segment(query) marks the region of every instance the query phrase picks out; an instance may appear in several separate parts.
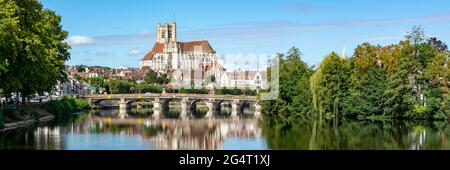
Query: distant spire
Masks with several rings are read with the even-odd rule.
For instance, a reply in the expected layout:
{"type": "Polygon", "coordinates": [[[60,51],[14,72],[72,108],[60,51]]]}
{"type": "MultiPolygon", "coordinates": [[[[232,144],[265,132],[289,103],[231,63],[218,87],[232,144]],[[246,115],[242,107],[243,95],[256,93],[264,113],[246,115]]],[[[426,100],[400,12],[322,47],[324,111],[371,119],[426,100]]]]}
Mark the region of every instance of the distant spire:
{"type": "Polygon", "coordinates": [[[176,23],[176,18],[174,13],[173,16],[173,23],[176,23]]]}
{"type": "Polygon", "coordinates": [[[345,59],[348,57],[345,55],[347,55],[346,52],[346,46],[344,46],[342,52],[342,58],[345,59]]]}

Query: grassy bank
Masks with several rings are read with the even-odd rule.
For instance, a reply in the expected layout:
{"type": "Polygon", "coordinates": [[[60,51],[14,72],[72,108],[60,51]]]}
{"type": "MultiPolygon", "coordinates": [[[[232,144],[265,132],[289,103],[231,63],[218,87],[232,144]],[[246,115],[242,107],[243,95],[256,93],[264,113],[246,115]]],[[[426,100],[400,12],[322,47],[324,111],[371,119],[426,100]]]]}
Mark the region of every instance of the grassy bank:
{"type": "Polygon", "coordinates": [[[57,118],[62,118],[74,113],[83,111],[91,109],[90,108],[90,106],[88,102],[84,100],[77,99],[70,97],[65,97],[61,100],[55,101],[51,101],[47,103],[43,104],[41,108],[45,110],[53,115],[57,118]]]}
{"type": "Polygon", "coordinates": [[[19,122],[21,121],[36,120],[42,117],[50,116],[51,114],[47,111],[41,108],[40,109],[40,105],[32,105],[28,106],[20,106],[4,108],[0,111],[0,129],[4,128],[6,124],[11,123],[19,122]]]}
{"type": "Polygon", "coordinates": [[[90,109],[90,105],[86,101],[77,99],[70,97],[65,97],[61,100],[55,101],[51,101],[43,104],[33,105],[25,105],[12,107],[8,107],[0,110],[0,129],[4,128],[6,123],[11,123],[23,121],[33,120],[37,120],[42,117],[53,116],[58,119],[64,118],[73,113],[79,112],[90,109]]]}

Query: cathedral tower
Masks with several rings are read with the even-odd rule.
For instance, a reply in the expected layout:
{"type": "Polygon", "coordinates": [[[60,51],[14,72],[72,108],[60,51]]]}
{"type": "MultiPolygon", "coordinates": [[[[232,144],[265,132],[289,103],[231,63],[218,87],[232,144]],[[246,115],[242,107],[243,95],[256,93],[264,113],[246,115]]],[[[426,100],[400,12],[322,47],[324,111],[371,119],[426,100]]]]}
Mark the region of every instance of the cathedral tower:
{"type": "Polygon", "coordinates": [[[176,35],[177,37],[176,27],[176,23],[174,22],[171,24],[166,24],[160,25],[162,24],[157,24],[157,43],[165,44],[172,43],[176,42],[177,40],[176,35]]]}

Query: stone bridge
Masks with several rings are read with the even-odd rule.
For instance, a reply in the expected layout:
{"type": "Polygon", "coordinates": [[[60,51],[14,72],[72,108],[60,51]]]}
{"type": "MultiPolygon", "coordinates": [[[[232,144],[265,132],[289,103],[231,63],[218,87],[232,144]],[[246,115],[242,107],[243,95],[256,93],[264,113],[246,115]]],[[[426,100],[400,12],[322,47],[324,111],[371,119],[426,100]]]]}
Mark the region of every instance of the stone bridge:
{"type": "MultiPolygon", "coordinates": [[[[181,111],[180,118],[187,118],[192,117],[192,112],[195,111],[197,102],[204,101],[208,107],[208,111],[205,116],[205,118],[212,118],[219,113],[223,102],[231,102],[231,117],[237,117],[243,113],[243,107],[248,106],[251,102],[254,103],[255,112],[253,116],[259,117],[261,113],[261,109],[256,96],[232,95],[224,95],[202,94],[176,94],[164,93],[162,94],[149,93],[145,94],[93,94],[81,96],[79,98],[85,99],[91,104],[98,104],[103,101],[115,101],[119,107],[121,112],[126,112],[127,109],[131,107],[131,103],[141,101],[150,101],[153,105],[154,117],[158,118],[168,112],[169,108],[169,101],[177,101],[181,103],[181,111]]],[[[137,108],[141,107],[138,103],[137,108]]]]}

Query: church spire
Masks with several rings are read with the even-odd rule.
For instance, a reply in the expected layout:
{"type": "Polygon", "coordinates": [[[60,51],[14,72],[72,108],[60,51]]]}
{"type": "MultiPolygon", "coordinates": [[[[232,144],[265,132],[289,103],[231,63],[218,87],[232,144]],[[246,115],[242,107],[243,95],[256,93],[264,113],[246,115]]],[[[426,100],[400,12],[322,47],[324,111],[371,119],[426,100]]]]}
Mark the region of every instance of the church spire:
{"type": "Polygon", "coordinates": [[[173,23],[176,23],[176,18],[174,13],[173,16],[173,23]]]}
{"type": "Polygon", "coordinates": [[[342,52],[342,57],[344,60],[347,59],[346,48],[346,46],[344,46],[342,52]]]}

